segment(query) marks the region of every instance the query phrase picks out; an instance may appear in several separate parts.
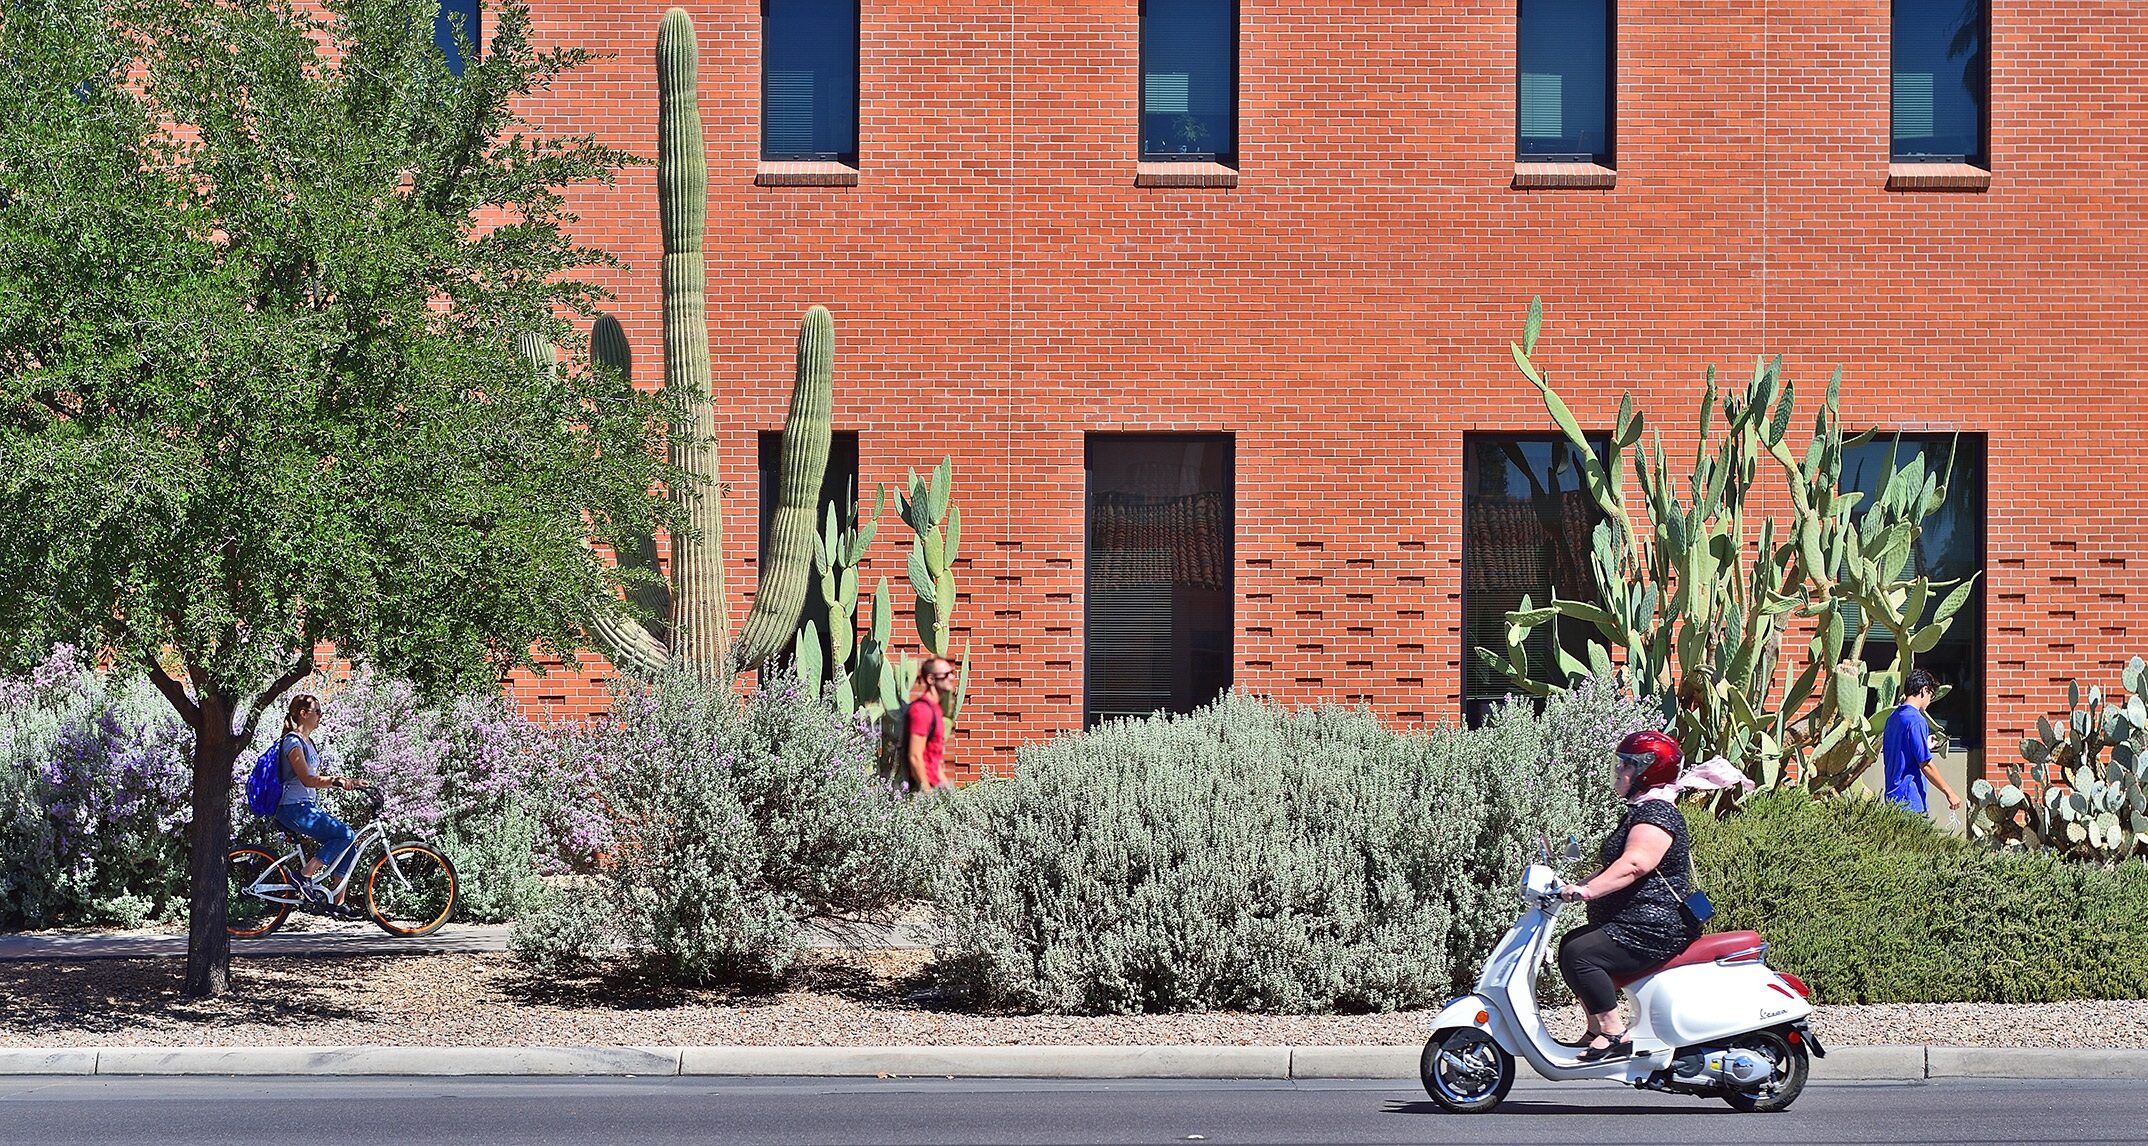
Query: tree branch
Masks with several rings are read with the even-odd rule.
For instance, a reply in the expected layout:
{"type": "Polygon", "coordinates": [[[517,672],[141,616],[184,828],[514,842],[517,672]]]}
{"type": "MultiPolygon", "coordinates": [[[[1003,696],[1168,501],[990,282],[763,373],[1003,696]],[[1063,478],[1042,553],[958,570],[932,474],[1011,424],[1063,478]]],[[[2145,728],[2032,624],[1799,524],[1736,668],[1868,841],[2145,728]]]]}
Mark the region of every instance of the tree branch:
{"type": "Polygon", "coordinates": [[[315,666],[310,642],[298,664],[273,682],[257,701],[238,735],[241,744],[250,744],[258,726],[261,716],[286,692],[314,671],[315,666]]]}
{"type": "Polygon", "coordinates": [[[161,666],[152,662],[149,671],[149,679],[173,706],[187,723],[198,731],[201,723],[202,713],[199,704],[187,695],[184,686],[167,674],[161,666]]]}

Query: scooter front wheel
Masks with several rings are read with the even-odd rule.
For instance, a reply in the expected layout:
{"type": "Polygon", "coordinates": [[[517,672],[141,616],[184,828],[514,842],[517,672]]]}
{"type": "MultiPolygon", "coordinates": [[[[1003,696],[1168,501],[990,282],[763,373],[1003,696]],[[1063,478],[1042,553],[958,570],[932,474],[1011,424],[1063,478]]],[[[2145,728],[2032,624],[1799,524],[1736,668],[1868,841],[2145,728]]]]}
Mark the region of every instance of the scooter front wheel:
{"type": "Polygon", "coordinates": [[[1452,1113],[1481,1113],[1498,1105],[1510,1090],[1515,1076],[1515,1059],[1497,1044],[1486,1031],[1473,1027],[1456,1027],[1435,1033],[1425,1046],[1420,1063],[1421,1080],[1429,1096],[1443,1109],[1452,1113]]]}

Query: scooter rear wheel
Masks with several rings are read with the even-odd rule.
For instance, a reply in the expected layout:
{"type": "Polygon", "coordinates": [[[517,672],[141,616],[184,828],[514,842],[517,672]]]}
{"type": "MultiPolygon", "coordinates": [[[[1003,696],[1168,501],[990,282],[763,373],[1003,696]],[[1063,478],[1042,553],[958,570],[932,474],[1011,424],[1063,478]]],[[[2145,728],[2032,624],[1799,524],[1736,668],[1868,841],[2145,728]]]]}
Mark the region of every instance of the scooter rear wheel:
{"type": "Polygon", "coordinates": [[[1451,1113],[1478,1113],[1490,1110],[1501,1102],[1513,1084],[1516,1069],[1513,1057],[1498,1046],[1488,1033],[1476,1027],[1457,1027],[1438,1032],[1426,1043],[1420,1062],[1421,1080],[1429,1096],[1443,1109],[1451,1113]]]}
{"type": "Polygon", "coordinates": [[[1809,1074],[1809,1055],[1802,1041],[1792,1044],[1780,1031],[1768,1030],[1743,1036],[1731,1042],[1731,1048],[1755,1051],[1772,1059],[1775,1065],[1768,1079],[1756,1085],[1756,1090],[1731,1092],[1724,1095],[1724,1100],[1735,1110],[1746,1113],[1770,1113],[1787,1109],[1800,1094],[1809,1074]]]}

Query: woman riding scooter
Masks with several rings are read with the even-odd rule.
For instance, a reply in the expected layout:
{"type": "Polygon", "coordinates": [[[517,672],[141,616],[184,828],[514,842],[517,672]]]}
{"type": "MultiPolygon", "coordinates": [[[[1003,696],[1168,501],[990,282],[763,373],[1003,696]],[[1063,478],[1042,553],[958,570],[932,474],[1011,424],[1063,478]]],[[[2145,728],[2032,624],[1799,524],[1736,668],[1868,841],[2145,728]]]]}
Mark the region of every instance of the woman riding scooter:
{"type": "Polygon", "coordinates": [[[1587,1032],[1579,1060],[1590,1062],[1629,1055],[1633,1048],[1618,1008],[1614,977],[1625,978],[1669,961],[1699,938],[1699,925],[1683,907],[1692,883],[1686,823],[1675,805],[1683,755],[1677,742],[1663,732],[1640,731],[1625,737],[1617,747],[1613,786],[1628,803],[1626,815],[1600,848],[1601,870],[1586,881],[1567,885],[1560,893],[1564,900],[1586,902],[1588,924],[1566,935],[1556,956],[1562,975],[1579,1000],[1587,1019],[1587,1032]]]}

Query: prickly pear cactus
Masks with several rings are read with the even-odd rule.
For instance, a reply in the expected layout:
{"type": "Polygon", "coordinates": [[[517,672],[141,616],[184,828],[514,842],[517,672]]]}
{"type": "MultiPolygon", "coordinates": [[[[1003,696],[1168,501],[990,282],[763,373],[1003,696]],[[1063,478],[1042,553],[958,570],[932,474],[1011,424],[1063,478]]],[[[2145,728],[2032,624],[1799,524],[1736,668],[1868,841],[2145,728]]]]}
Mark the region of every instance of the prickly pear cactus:
{"type": "Polygon", "coordinates": [[[2078,682],[2069,685],[2069,715],[2059,727],[2040,717],[2036,736],[2022,740],[2020,751],[2029,769],[2009,765],[2004,785],[1979,778],[1971,784],[1969,825],[1972,837],[1997,845],[2035,850],[2051,849],[2074,858],[2114,863],[2132,857],[2148,842],[2148,702],[2148,662],[2134,656],[2120,678],[2128,695],[2123,702],[2107,699],[2097,686],[2084,695],[2078,682]]]}
{"type": "MultiPolygon", "coordinates": [[[[952,618],[958,597],[953,568],[961,537],[961,513],[951,502],[952,458],[944,458],[927,481],[913,471],[908,474],[908,493],[899,497],[900,517],[915,535],[906,567],[915,598],[914,623],[926,654],[958,661],[958,681],[954,697],[946,705],[945,714],[951,726],[966,696],[969,663],[967,648],[959,659],[950,651],[952,618]]],[[[915,672],[905,671],[906,682],[915,672]]]]}
{"type": "MultiPolygon", "coordinates": [[[[859,667],[852,664],[859,650],[857,635],[857,612],[860,601],[857,569],[875,536],[885,500],[884,486],[876,497],[873,518],[846,529],[834,503],[827,505],[822,533],[814,548],[813,565],[828,638],[828,675],[835,707],[846,714],[858,708],[860,695],[859,667]]],[[[801,659],[805,644],[813,644],[817,656],[819,627],[808,619],[812,632],[800,631],[801,659]]],[[[876,667],[864,695],[877,703],[879,682],[876,667]]],[[[818,690],[819,681],[808,681],[808,685],[818,690]]]]}
{"type": "Polygon", "coordinates": [[[1887,487],[1859,513],[1860,495],[1840,490],[1844,450],[1871,437],[1844,438],[1838,410],[1841,374],[1837,370],[1801,458],[1787,445],[1796,396],[1777,359],[1759,361],[1743,391],[1720,391],[1711,367],[1700,406],[1694,466],[1682,483],[1672,471],[1659,434],[1643,446],[1644,417],[1625,396],[1601,462],[1594,445],[1533,358],[1543,316],[1536,300],[1511,357],[1581,457],[1586,486],[1605,518],[1593,533],[1592,569],[1599,600],[1531,602],[1508,614],[1507,650],[1476,650],[1518,690],[1542,697],[1584,675],[1611,678],[1658,701],[1690,758],[1721,755],[1766,786],[1790,778],[1819,791],[1845,790],[1878,758],[1884,719],[1917,653],[1930,650],[1971,595],[1971,584],[1936,583],[1908,568],[1922,522],[1942,505],[1951,468],[1927,473],[1921,458],[1897,469],[1889,458],[1887,487]],[[1561,618],[1593,629],[1584,659],[1560,650],[1555,665],[1532,666],[1523,645],[1532,629],[1561,618]],[[1763,458],[1782,471],[1792,512],[1790,527],[1779,535],[1774,519],[1747,515],[1763,458]],[[1810,621],[1815,633],[1801,669],[1782,692],[1775,691],[1792,617],[1810,621]],[[1884,627],[1897,649],[1895,664],[1874,672],[1861,659],[1873,629],[1884,627]],[[1629,502],[1626,477],[1630,468],[1642,500],[1629,502]],[[1952,589],[1930,610],[1934,589],[1952,589]]]}

